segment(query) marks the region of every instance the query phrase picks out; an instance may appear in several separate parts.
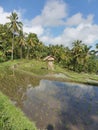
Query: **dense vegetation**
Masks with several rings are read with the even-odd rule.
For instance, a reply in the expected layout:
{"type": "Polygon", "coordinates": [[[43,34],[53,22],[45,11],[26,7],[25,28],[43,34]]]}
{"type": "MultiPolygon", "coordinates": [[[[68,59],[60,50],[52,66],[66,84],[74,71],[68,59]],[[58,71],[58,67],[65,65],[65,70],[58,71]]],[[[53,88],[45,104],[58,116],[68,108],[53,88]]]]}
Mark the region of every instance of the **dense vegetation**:
{"type": "MultiPolygon", "coordinates": [[[[29,59],[35,59],[39,60],[44,58],[45,56],[49,55],[53,55],[55,58],[55,62],[59,64],[63,67],[77,72],[97,72],[98,64],[97,55],[96,57],[97,51],[93,50],[90,49],[92,48],[86,45],[86,44],[79,40],[73,41],[71,49],[62,45],[52,45],[47,46],[42,42],[38,39],[38,37],[35,33],[31,33],[27,34],[24,32],[23,31],[23,25],[22,23],[18,21],[18,15],[14,12],[7,18],[11,21],[10,22],[5,24],[5,25],[0,24],[0,62],[9,61],[7,60],[14,59],[24,58],[29,59]]],[[[98,49],[98,44],[96,44],[96,49],[98,49]]],[[[66,41],[66,38],[65,39],[66,41]]]]}
{"type": "Polygon", "coordinates": [[[0,130],[36,130],[36,128],[34,124],[29,121],[28,120],[20,110],[16,108],[15,107],[8,99],[6,96],[4,96],[0,91],[0,130]]]}
{"type": "MultiPolygon", "coordinates": [[[[34,33],[30,33],[28,34],[24,32],[23,31],[23,24],[19,21],[18,20],[18,15],[14,12],[7,18],[11,21],[10,22],[5,24],[0,24],[0,62],[3,62],[8,61],[10,62],[2,63],[0,65],[0,86],[3,86],[7,84],[10,87],[16,83],[18,84],[21,80],[25,81],[25,79],[18,76],[17,75],[18,79],[16,81],[15,75],[18,72],[19,75],[19,72],[25,73],[27,75],[38,74],[43,76],[48,74],[47,68],[44,72],[45,67],[46,67],[45,63],[41,61],[42,59],[48,55],[51,55],[55,57],[55,64],[56,62],[54,73],[62,73],[66,75],[66,77],[67,81],[87,83],[89,84],[93,83],[94,84],[98,84],[98,81],[97,83],[92,80],[97,80],[97,75],[93,74],[87,74],[88,72],[91,73],[97,73],[98,69],[98,59],[97,54],[98,44],[96,44],[96,49],[92,51],[91,47],[86,45],[86,44],[79,40],[73,41],[72,46],[72,48],[66,47],[62,45],[52,45],[52,44],[48,46],[43,43],[43,42],[39,40],[38,36],[34,33]],[[16,63],[18,66],[16,69],[10,68],[15,65],[16,63]],[[87,72],[82,74],[74,73],[77,72],[87,72]],[[25,60],[18,60],[20,59],[27,59],[25,60]],[[28,60],[33,59],[32,62],[28,60]],[[10,75],[9,77],[8,75],[8,70],[10,75]],[[11,77],[11,75],[14,75],[14,76],[11,77]],[[15,74],[14,73],[15,70],[15,74]]],[[[0,130],[36,130],[35,125],[34,125],[28,121],[24,115],[19,111],[21,110],[16,109],[7,98],[1,92],[0,94],[0,130]]]]}

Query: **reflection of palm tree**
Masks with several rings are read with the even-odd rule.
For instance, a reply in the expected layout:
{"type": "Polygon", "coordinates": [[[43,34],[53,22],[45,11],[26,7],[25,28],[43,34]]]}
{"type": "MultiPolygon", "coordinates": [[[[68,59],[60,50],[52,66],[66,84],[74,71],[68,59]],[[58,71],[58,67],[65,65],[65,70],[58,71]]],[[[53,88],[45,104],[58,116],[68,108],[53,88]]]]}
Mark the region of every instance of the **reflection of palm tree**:
{"type": "Polygon", "coordinates": [[[12,55],[11,59],[13,60],[13,56],[14,44],[14,35],[16,35],[16,32],[20,29],[22,29],[22,23],[20,22],[18,22],[18,17],[17,13],[13,12],[12,13],[9,17],[6,17],[11,21],[8,23],[7,24],[9,28],[13,34],[12,43],[12,55]]]}

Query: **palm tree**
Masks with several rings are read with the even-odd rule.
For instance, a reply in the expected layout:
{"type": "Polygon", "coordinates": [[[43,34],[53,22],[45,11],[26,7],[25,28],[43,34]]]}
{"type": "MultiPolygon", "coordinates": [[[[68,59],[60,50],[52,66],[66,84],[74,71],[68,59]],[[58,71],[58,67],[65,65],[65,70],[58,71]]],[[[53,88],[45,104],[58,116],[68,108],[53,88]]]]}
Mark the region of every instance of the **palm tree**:
{"type": "Polygon", "coordinates": [[[22,23],[18,21],[18,17],[17,13],[13,12],[12,12],[10,16],[6,17],[11,21],[8,23],[7,24],[13,35],[12,42],[12,54],[11,58],[13,61],[13,57],[14,45],[14,37],[17,33],[19,30],[20,29],[22,29],[22,25],[24,25],[22,23]]]}
{"type": "Polygon", "coordinates": [[[11,33],[8,29],[5,23],[5,25],[0,24],[0,49],[2,50],[4,58],[7,59],[6,55],[7,57],[7,53],[10,47],[10,39],[11,33]]]}
{"type": "Polygon", "coordinates": [[[95,53],[98,54],[98,43],[96,43],[96,49],[95,53]]]}
{"type": "MultiPolygon", "coordinates": [[[[29,60],[30,50],[32,49],[36,46],[37,47],[38,42],[39,44],[39,40],[36,34],[34,33],[30,33],[27,38],[27,50],[28,48],[27,53],[27,57],[29,60]]],[[[36,49],[36,48],[35,47],[35,49],[36,49]]]]}
{"type": "Polygon", "coordinates": [[[78,40],[74,41],[73,44],[72,52],[73,58],[73,69],[76,70],[77,69],[77,65],[78,67],[81,62],[81,55],[83,51],[83,46],[82,41],[78,40]]]}
{"type": "Polygon", "coordinates": [[[23,48],[26,44],[25,35],[24,35],[22,30],[21,29],[19,35],[19,39],[20,51],[20,57],[22,60],[23,56],[23,48]]]}
{"type": "Polygon", "coordinates": [[[87,68],[86,65],[87,67],[87,63],[91,56],[90,52],[91,46],[88,46],[84,44],[83,47],[82,57],[81,60],[82,58],[83,70],[86,71],[85,69],[87,68]]]}
{"type": "Polygon", "coordinates": [[[27,59],[29,59],[30,48],[34,47],[34,42],[33,41],[32,34],[30,33],[27,38],[27,59]]]}
{"type": "Polygon", "coordinates": [[[64,57],[65,63],[67,65],[64,65],[68,67],[69,70],[72,65],[71,63],[73,56],[71,51],[67,46],[65,49],[65,59],[64,57]]]}
{"type": "Polygon", "coordinates": [[[98,53],[98,43],[95,44],[95,49],[94,49],[90,51],[91,53],[91,55],[96,56],[98,53]]]}

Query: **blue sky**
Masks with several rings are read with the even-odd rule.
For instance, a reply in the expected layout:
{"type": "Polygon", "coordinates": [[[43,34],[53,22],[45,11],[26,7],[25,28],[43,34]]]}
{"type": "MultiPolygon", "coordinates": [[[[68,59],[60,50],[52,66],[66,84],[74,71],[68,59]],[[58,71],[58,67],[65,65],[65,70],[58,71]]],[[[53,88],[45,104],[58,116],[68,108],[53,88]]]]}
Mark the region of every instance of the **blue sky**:
{"type": "Polygon", "coordinates": [[[97,6],[98,4],[98,0],[18,0],[20,1],[14,0],[0,0],[0,23],[3,24],[4,24],[9,20],[5,17],[10,15],[12,11],[16,11],[19,17],[19,21],[20,20],[23,22],[24,26],[24,31],[28,33],[30,32],[37,33],[38,36],[40,40],[44,42],[46,44],[62,44],[65,46],[71,46],[71,43],[75,40],[82,40],[85,44],[94,46],[93,45],[98,42],[98,10],[97,6]]]}

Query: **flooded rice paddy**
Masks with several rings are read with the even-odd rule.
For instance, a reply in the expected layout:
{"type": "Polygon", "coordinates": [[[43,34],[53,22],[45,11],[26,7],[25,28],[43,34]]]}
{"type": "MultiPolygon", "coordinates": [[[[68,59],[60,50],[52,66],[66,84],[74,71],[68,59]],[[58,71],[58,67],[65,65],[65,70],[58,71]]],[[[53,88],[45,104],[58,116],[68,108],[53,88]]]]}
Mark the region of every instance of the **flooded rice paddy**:
{"type": "Polygon", "coordinates": [[[54,81],[42,79],[37,79],[37,77],[31,77],[33,76],[27,77],[26,75],[26,77],[22,75],[20,79],[20,77],[16,75],[16,77],[7,77],[7,80],[9,80],[10,84],[5,81],[0,81],[3,84],[0,84],[0,90],[4,93],[9,96],[13,103],[14,104],[22,109],[22,110],[30,120],[35,122],[37,126],[38,129],[43,130],[47,129],[48,130],[98,130],[98,87],[84,85],[72,83],[69,83],[54,81]],[[9,85],[11,84],[12,86],[9,85]]]}

